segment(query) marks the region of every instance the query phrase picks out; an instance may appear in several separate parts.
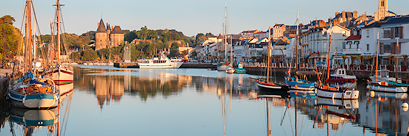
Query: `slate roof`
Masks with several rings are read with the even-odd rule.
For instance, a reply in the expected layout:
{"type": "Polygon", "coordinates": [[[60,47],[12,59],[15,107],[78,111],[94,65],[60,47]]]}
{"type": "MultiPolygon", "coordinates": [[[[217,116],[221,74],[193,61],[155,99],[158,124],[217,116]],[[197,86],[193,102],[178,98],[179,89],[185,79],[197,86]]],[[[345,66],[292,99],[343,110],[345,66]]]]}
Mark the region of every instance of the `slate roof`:
{"type": "Polygon", "coordinates": [[[124,34],[120,27],[121,26],[115,26],[111,33],[112,34],[124,34]]]}
{"type": "Polygon", "coordinates": [[[106,29],[103,21],[101,18],[99,25],[97,29],[97,32],[106,32],[106,29]]]}
{"type": "Polygon", "coordinates": [[[409,23],[409,16],[405,16],[401,17],[398,17],[392,18],[386,21],[388,22],[384,23],[384,25],[395,24],[405,24],[409,23]]]}

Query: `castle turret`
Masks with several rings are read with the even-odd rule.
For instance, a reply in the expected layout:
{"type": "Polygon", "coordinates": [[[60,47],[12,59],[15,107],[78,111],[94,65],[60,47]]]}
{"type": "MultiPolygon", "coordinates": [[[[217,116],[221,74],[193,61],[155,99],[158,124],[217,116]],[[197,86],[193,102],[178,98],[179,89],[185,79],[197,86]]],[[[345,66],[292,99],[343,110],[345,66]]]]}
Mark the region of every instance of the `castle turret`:
{"type": "Polygon", "coordinates": [[[98,26],[95,36],[95,50],[97,51],[103,48],[106,48],[108,43],[108,36],[107,31],[104,24],[103,20],[101,19],[99,24],[98,22],[98,26]]]}

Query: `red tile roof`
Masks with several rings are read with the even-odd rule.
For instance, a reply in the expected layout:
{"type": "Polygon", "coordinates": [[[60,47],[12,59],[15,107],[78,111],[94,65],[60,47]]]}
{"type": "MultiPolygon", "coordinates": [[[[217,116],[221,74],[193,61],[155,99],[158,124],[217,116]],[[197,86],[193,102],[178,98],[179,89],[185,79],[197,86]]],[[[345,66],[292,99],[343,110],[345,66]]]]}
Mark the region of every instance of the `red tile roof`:
{"type": "Polygon", "coordinates": [[[352,35],[347,38],[344,40],[356,40],[361,39],[361,35],[352,35]]]}

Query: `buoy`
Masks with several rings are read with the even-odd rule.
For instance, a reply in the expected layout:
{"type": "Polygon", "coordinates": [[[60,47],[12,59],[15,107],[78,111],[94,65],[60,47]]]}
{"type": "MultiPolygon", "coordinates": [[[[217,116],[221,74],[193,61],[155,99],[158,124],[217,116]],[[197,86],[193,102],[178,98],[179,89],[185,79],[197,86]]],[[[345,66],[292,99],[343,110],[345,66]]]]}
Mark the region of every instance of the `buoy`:
{"type": "Polygon", "coordinates": [[[407,111],[408,109],[408,104],[406,102],[402,104],[402,107],[403,111],[407,111]]]}
{"type": "Polygon", "coordinates": [[[375,97],[375,92],[373,91],[371,91],[370,94],[371,97],[375,97]]]}

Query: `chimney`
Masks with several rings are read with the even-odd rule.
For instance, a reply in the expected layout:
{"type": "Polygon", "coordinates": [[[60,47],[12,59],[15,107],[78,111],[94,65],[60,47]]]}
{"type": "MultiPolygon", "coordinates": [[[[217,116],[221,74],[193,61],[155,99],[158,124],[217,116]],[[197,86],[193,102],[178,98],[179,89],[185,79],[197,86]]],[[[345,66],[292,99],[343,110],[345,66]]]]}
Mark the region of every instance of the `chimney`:
{"type": "Polygon", "coordinates": [[[115,27],[111,26],[112,29],[111,30],[115,29],[113,28],[115,27]]]}
{"type": "Polygon", "coordinates": [[[101,23],[98,23],[98,28],[100,24],[101,23]]]}
{"type": "Polygon", "coordinates": [[[335,12],[335,17],[337,17],[340,13],[341,12],[335,12]]]}
{"type": "Polygon", "coordinates": [[[367,21],[364,21],[364,25],[367,26],[367,21]]]}
{"type": "Polygon", "coordinates": [[[356,19],[358,18],[358,12],[357,11],[353,11],[353,18],[356,19]]]}
{"type": "Polygon", "coordinates": [[[346,20],[346,15],[345,11],[342,11],[342,22],[345,22],[346,20]]]}

